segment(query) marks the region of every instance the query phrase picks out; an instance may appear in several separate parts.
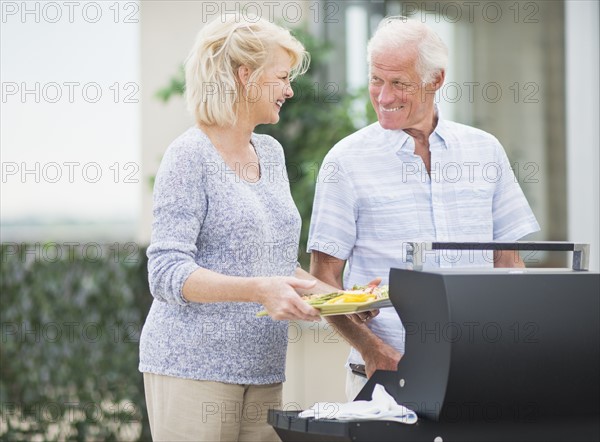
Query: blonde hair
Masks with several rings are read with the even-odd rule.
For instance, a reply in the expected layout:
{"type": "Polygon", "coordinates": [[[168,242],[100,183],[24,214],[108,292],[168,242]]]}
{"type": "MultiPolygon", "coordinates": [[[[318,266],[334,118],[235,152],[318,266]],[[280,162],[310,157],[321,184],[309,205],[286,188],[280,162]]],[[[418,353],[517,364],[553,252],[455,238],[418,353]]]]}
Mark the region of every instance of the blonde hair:
{"type": "Polygon", "coordinates": [[[237,73],[240,66],[246,66],[251,69],[250,84],[259,79],[269,61],[275,47],[281,47],[290,55],[292,63],[290,75],[290,81],[308,70],[309,55],[303,46],[289,31],[262,18],[251,19],[247,17],[231,16],[227,18],[217,18],[203,27],[197,37],[194,45],[185,63],[185,76],[186,82],[185,97],[188,109],[198,122],[208,125],[226,126],[235,124],[237,120],[237,112],[241,90],[237,73]]]}
{"type": "Polygon", "coordinates": [[[416,48],[417,54],[416,71],[420,76],[423,83],[431,83],[440,71],[445,70],[448,62],[448,50],[446,45],[436,33],[427,25],[419,21],[402,16],[392,16],[382,19],[375,33],[369,42],[367,47],[369,70],[371,65],[372,53],[387,50],[406,50],[412,47],[416,48]]]}

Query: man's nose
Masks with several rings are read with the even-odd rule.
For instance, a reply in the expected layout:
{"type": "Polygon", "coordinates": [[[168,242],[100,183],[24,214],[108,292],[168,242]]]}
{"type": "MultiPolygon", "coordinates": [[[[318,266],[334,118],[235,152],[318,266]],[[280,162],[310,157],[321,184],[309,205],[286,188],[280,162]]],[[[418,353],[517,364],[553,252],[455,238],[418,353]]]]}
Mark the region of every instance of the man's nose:
{"type": "Polygon", "coordinates": [[[392,87],[389,85],[383,85],[380,90],[379,92],[378,99],[380,105],[384,105],[393,103],[395,101],[396,97],[392,87]]]}

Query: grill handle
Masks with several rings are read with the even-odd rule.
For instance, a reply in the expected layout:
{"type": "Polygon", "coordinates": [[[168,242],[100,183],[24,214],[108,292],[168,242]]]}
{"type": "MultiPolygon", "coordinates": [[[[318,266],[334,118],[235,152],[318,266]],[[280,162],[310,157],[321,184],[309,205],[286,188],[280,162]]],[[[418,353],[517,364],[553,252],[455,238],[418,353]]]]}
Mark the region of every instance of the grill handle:
{"type": "Polygon", "coordinates": [[[573,251],[572,269],[576,271],[585,271],[589,270],[589,244],[564,242],[544,241],[537,242],[409,242],[407,249],[407,261],[412,264],[413,270],[423,270],[424,254],[435,250],[507,250],[530,251],[573,251]]]}

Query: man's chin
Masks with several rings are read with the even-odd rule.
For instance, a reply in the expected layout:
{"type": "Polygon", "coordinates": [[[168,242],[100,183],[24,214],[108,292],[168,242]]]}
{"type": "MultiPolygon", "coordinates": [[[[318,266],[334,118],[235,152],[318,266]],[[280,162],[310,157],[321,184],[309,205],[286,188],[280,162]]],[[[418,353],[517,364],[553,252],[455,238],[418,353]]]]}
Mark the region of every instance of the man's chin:
{"type": "Polygon", "coordinates": [[[402,129],[402,125],[400,123],[396,122],[397,123],[392,122],[388,122],[379,120],[379,123],[382,128],[388,130],[398,130],[402,129]]]}

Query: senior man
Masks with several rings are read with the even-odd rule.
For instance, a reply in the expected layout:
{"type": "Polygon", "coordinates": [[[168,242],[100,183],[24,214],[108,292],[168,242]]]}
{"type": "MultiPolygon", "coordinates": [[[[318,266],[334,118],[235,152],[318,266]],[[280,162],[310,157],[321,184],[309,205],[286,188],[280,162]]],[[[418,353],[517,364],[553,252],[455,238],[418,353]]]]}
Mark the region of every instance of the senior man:
{"type": "MultiPolygon", "coordinates": [[[[369,81],[370,99],[378,118],[377,122],[356,132],[337,143],[326,156],[317,183],[308,244],[311,254],[311,273],[323,281],[341,288],[364,283],[381,275],[385,284],[391,267],[406,268],[407,242],[444,241],[515,241],[539,229],[539,225],[513,173],[503,148],[495,137],[481,130],[444,119],[435,105],[435,92],[443,85],[448,56],[448,49],[434,31],[423,23],[402,17],[384,18],[368,45],[369,81]]],[[[327,317],[352,347],[347,364],[365,365],[369,377],[378,369],[395,371],[404,351],[404,330],[394,308],[385,308],[374,318],[367,314],[327,317]]],[[[429,255],[424,268],[466,266],[523,267],[523,263],[517,251],[494,251],[493,258],[485,252],[429,255]]],[[[367,380],[349,370],[346,385],[347,398],[352,401],[367,380]]]]}

